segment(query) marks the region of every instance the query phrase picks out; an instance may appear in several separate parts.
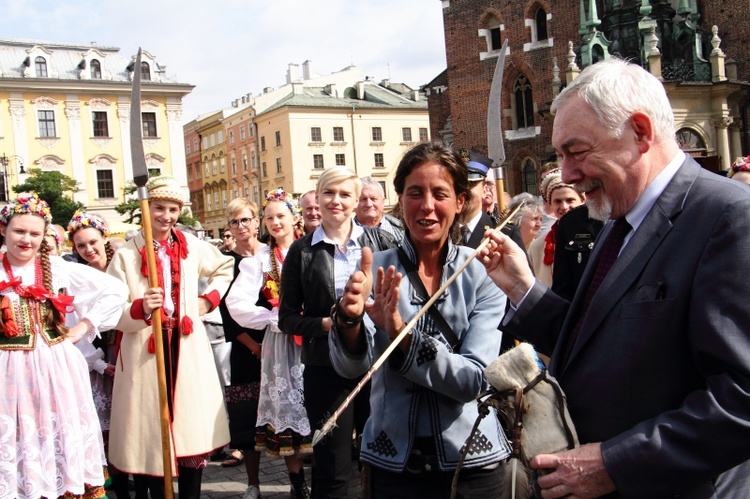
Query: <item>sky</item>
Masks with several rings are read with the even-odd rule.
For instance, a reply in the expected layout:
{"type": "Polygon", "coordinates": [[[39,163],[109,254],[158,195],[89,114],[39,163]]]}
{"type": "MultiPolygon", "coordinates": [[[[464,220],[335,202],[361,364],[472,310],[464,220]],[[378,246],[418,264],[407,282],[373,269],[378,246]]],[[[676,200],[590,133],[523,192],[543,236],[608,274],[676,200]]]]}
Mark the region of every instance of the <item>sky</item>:
{"type": "Polygon", "coordinates": [[[166,67],[166,77],[196,87],[183,101],[183,124],[201,114],[228,107],[232,101],[248,93],[259,95],[265,87],[278,87],[285,84],[288,65],[310,60],[313,74],[324,75],[355,65],[378,82],[385,78],[417,88],[430,81],[446,68],[441,0],[436,0],[160,0],[0,0],[0,38],[41,40],[88,45],[94,40],[99,46],[120,47],[122,55],[135,54],[139,46],[153,55],[159,64],[166,67]]]}

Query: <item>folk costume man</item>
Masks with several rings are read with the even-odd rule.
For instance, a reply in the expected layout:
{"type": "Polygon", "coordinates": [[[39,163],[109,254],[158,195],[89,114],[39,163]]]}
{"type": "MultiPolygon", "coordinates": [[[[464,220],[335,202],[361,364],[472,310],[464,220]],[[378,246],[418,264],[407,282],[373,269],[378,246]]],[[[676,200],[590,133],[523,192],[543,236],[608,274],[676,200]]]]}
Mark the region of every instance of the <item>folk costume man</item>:
{"type": "Polygon", "coordinates": [[[163,496],[163,469],[160,427],[160,414],[154,336],[151,325],[152,314],[160,312],[163,331],[168,399],[173,455],[178,473],[180,498],[199,498],[202,472],[211,451],[229,443],[227,417],[207,335],[200,317],[217,307],[232,278],[232,259],[222,254],[212,245],[173,228],[182,209],[183,198],[179,184],[169,175],[150,178],[146,186],[149,197],[151,219],[160,287],[149,288],[145,240],[142,232],[123,246],[115,255],[107,272],[124,281],[130,289],[130,300],[117,327],[123,334],[113,393],[110,461],[121,471],[149,477],[137,479],[148,482],[152,498],[163,496]],[[198,294],[197,284],[200,278],[208,279],[208,286],[202,295],[198,294]]]}

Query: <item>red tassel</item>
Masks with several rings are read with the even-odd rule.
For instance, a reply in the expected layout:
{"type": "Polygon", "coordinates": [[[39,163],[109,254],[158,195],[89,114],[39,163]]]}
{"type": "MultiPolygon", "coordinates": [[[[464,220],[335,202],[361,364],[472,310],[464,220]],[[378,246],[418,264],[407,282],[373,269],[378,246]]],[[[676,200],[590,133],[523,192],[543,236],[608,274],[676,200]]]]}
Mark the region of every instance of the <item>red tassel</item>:
{"type": "Polygon", "coordinates": [[[189,335],[193,333],[193,323],[189,316],[183,316],[181,322],[181,330],[183,335],[189,335]]]}
{"type": "Polygon", "coordinates": [[[551,266],[554,262],[554,257],[556,241],[557,221],[553,225],[550,230],[545,237],[545,243],[543,261],[544,265],[551,266]]]}
{"type": "Polygon", "coordinates": [[[19,332],[14,320],[13,317],[10,300],[5,294],[0,302],[0,307],[3,323],[3,331],[5,336],[9,338],[18,336],[19,332]]]}
{"type": "Polygon", "coordinates": [[[141,266],[140,270],[142,275],[145,277],[149,277],[148,266],[148,261],[146,253],[145,245],[140,249],[141,261],[141,266]]]}
{"type": "Polygon", "coordinates": [[[152,332],[149,338],[148,345],[147,350],[148,348],[148,353],[153,354],[155,354],[156,351],[155,346],[155,336],[152,332]]]}
{"type": "Polygon", "coordinates": [[[302,346],[303,341],[303,337],[299,335],[295,335],[293,336],[295,344],[299,346],[302,346]]]}

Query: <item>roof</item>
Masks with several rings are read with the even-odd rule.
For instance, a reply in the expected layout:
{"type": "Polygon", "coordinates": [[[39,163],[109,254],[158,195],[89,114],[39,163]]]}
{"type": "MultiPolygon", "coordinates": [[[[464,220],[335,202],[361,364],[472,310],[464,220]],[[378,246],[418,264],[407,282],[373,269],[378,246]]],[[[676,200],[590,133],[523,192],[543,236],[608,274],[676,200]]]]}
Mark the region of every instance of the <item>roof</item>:
{"type": "Polygon", "coordinates": [[[338,96],[329,94],[325,87],[304,87],[300,92],[290,94],[263,111],[259,116],[283,107],[350,108],[355,107],[359,109],[394,109],[427,110],[427,100],[423,93],[418,93],[420,99],[416,101],[409,96],[412,91],[408,86],[401,84],[392,84],[387,88],[369,81],[362,82],[364,90],[364,99],[357,98],[357,87],[348,87],[338,92],[338,96]]]}
{"type": "MultiPolygon", "coordinates": [[[[89,73],[82,76],[82,72],[88,72],[91,59],[97,59],[101,66],[102,81],[129,82],[135,54],[124,56],[118,47],[91,45],[81,45],[48,41],[15,39],[0,39],[0,78],[21,78],[38,81],[45,80],[80,80],[87,79],[89,73]],[[38,56],[44,57],[47,67],[47,77],[36,77],[34,62],[38,56]]],[[[154,56],[144,50],[143,61],[148,62],[151,68],[151,83],[177,84],[179,83],[165,76],[166,67],[159,64],[154,56]]]]}

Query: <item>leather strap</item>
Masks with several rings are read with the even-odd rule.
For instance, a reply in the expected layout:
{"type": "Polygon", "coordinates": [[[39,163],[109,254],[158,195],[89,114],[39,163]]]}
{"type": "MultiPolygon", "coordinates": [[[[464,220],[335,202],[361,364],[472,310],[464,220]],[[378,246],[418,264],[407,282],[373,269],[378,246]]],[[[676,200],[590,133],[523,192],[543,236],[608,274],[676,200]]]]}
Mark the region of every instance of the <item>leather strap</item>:
{"type": "MultiPolygon", "coordinates": [[[[417,267],[408,257],[402,247],[398,247],[398,253],[399,261],[406,272],[407,277],[414,288],[418,296],[427,301],[429,296],[418,274],[417,267]]],[[[434,304],[426,311],[433,320],[437,328],[443,335],[453,350],[454,351],[460,348],[461,342],[455,333],[434,304]]]]}

